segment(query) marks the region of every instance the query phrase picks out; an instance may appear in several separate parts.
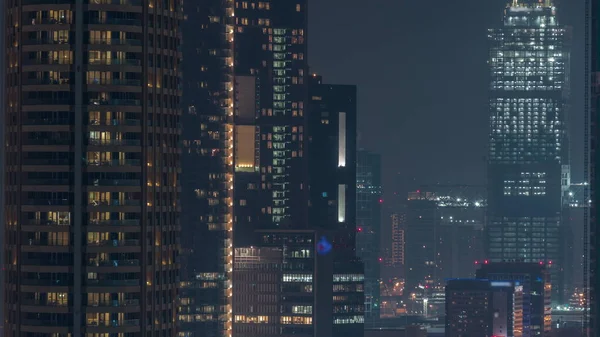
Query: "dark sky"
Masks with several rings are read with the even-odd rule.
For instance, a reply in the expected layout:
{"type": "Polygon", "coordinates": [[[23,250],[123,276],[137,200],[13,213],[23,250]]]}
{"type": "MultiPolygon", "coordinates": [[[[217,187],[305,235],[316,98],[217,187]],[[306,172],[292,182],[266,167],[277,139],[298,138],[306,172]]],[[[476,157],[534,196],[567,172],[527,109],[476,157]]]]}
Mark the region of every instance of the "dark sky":
{"type": "MultiPolygon", "coordinates": [[[[418,0],[311,0],[309,6],[309,61],[313,72],[321,73],[327,83],[358,84],[360,147],[381,153],[383,157],[384,189],[388,196],[395,190],[402,194],[423,184],[441,183],[464,184],[483,184],[485,180],[484,158],[486,151],[488,114],[487,109],[487,30],[501,23],[505,0],[422,1],[418,0]]],[[[571,117],[572,150],[575,180],[582,177],[583,137],[583,1],[567,0],[559,8],[562,23],[573,26],[572,81],[573,95],[571,117]]]]}

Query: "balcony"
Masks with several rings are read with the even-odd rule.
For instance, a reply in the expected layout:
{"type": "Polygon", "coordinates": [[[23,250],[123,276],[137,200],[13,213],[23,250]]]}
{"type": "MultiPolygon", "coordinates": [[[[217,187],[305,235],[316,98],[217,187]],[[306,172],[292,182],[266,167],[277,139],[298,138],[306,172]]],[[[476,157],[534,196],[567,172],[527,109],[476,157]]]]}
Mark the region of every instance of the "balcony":
{"type": "Polygon", "coordinates": [[[138,159],[112,160],[92,160],[88,159],[87,164],[89,166],[115,167],[128,166],[140,166],[142,162],[138,159]]]}
{"type": "Polygon", "coordinates": [[[27,119],[23,121],[23,125],[69,125],[73,122],[70,119],[66,118],[43,118],[39,119],[27,119]]]}
{"type": "Polygon", "coordinates": [[[102,19],[96,18],[90,18],[88,24],[112,25],[117,25],[136,26],[140,26],[142,25],[142,21],[137,19],[133,19],[111,18],[106,18],[102,19]]]}
{"type": "Polygon", "coordinates": [[[99,106],[106,105],[111,105],[132,106],[141,106],[141,100],[123,99],[90,99],[88,102],[89,105],[95,105],[99,106]]]}
{"type": "Polygon", "coordinates": [[[56,321],[50,320],[40,320],[28,319],[25,319],[21,320],[21,325],[26,326],[50,327],[52,328],[61,327],[68,328],[72,325],[68,323],[62,323],[62,324],[56,321]]]}
{"type": "Polygon", "coordinates": [[[23,5],[32,5],[51,4],[73,4],[73,0],[22,0],[21,3],[23,5]]]}
{"type": "Polygon", "coordinates": [[[129,200],[89,200],[89,205],[92,206],[140,206],[141,204],[141,200],[127,199],[129,200]]]}
{"type": "Polygon", "coordinates": [[[84,3],[89,4],[93,4],[118,5],[142,6],[142,0],[85,0],[84,3]]]}
{"type": "Polygon", "coordinates": [[[72,160],[66,159],[36,159],[24,158],[21,163],[23,165],[28,165],[37,166],[35,165],[47,166],[58,165],[56,166],[63,165],[69,166],[73,165],[73,164],[72,160]]]}
{"type": "Polygon", "coordinates": [[[57,18],[59,19],[53,18],[37,18],[29,21],[25,21],[25,25],[38,25],[59,24],[70,24],[71,22],[65,18],[57,18]]]}
{"type": "Polygon", "coordinates": [[[92,219],[88,220],[88,225],[95,226],[139,226],[140,224],[140,220],[135,219],[127,220],[99,220],[92,219]]]}
{"type": "Polygon", "coordinates": [[[89,66],[90,65],[122,65],[137,66],[141,66],[141,60],[131,59],[118,59],[114,58],[110,59],[111,58],[107,59],[92,59],[88,61],[89,66]]]}
{"type": "Polygon", "coordinates": [[[19,281],[21,285],[32,286],[72,286],[72,283],[69,282],[65,280],[49,279],[20,279],[19,281]]]}
{"type": "Polygon", "coordinates": [[[21,183],[24,185],[38,185],[42,186],[53,185],[68,185],[71,183],[70,179],[26,179],[21,183]]]}
{"type": "Polygon", "coordinates": [[[140,281],[139,279],[117,280],[92,280],[88,279],[86,282],[87,287],[88,286],[118,286],[116,287],[123,286],[138,286],[140,285],[140,281]]]}
{"type": "Polygon", "coordinates": [[[61,247],[68,247],[69,245],[69,241],[67,240],[60,240],[36,239],[32,239],[22,238],[21,243],[24,246],[40,246],[61,247]]]}
{"type": "Polygon", "coordinates": [[[23,65],[71,65],[73,61],[69,58],[40,58],[38,59],[27,59],[23,60],[23,65]]]}
{"type": "Polygon", "coordinates": [[[132,259],[130,260],[106,260],[88,261],[88,262],[87,266],[92,267],[122,267],[139,266],[140,264],[139,260],[137,259],[132,259]]]}
{"type": "Polygon", "coordinates": [[[25,299],[21,301],[21,305],[34,306],[41,306],[62,307],[67,307],[68,305],[67,301],[62,302],[56,301],[49,301],[51,302],[46,301],[44,302],[38,299],[39,300],[33,299],[25,299]]]}
{"type": "Polygon", "coordinates": [[[30,40],[25,40],[23,41],[23,45],[45,45],[64,44],[69,44],[69,43],[68,39],[28,39],[30,40]]]}
{"type": "Polygon", "coordinates": [[[142,141],[138,140],[132,140],[124,139],[120,140],[116,139],[88,139],[88,145],[91,146],[140,146],[142,141]]]}
{"type": "Polygon", "coordinates": [[[121,320],[99,321],[88,321],[86,324],[87,327],[112,327],[133,326],[138,326],[139,324],[139,319],[131,319],[129,320],[121,320]]]}
{"type": "Polygon", "coordinates": [[[23,201],[24,206],[25,205],[31,205],[50,206],[66,206],[73,205],[72,201],[65,199],[27,199],[23,201]]]}
{"type": "Polygon", "coordinates": [[[25,105],[71,105],[73,104],[73,100],[69,99],[31,99],[23,98],[22,100],[22,104],[25,105]]]}
{"type": "Polygon", "coordinates": [[[57,221],[45,219],[30,219],[24,221],[26,225],[39,226],[70,226],[70,223],[65,221],[57,221]]]}
{"type": "Polygon", "coordinates": [[[101,301],[94,301],[88,302],[88,306],[93,307],[122,307],[139,306],[139,300],[137,299],[125,299],[127,300],[123,300],[101,301]]]}
{"type": "Polygon", "coordinates": [[[141,121],[137,119],[125,119],[121,120],[117,119],[101,120],[99,120],[94,119],[89,121],[89,125],[96,126],[96,125],[117,126],[141,126],[141,121]]]}
{"type": "Polygon", "coordinates": [[[134,239],[130,239],[126,240],[108,240],[94,241],[92,242],[88,241],[87,244],[88,246],[99,247],[120,247],[135,246],[139,246],[140,244],[140,240],[134,239]]]}
{"type": "Polygon", "coordinates": [[[91,85],[112,85],[131,86],[141,86],[141,82],[140,80],[130,79],[94,79],[92,80],[88,80],[88,84],[91,85]]]}
{"type": "Polygon", "coordinates": [[[99,179],[97,180],[93,180],[89,186],[141,186],[141,184],[140,180],[130,179],[99,179]]]}
{"type": "MultiPolygon", "coordinates": [[[[73,265],[72,261],[67,259],[61,260],[54,260],[49,258],[45,259],[34,259],[22,258],[21,261],[21,265],[36,266],[51,266],[58,267],[56,266],[69,267],[73,265]]],[[[49,282],[51,280],[36,280],[39,281],[49,282]]],[[[54,280],[49,285],[54,285],[53,283],[58,281],[54,280]]],[[[61,285],[60,283],[55,285],[61,285]]]]}
{"type": "Polygon", "coordinates": [[[106,45],[137,46],[141,46],[143,45],[141,40],[133,39],[90,39],[88,44],[95,45],[106,45]]]}
{"type": "Polygon", "coordinates": [[[65,85],[70,83],[70,79],[68,78],[52,79],[47,78],[49,79],[26,79],[22,81],[23,86],[24,85],[65,85]]]}
{"type": "Polygon", "coordinates": [[[22,145],[73,145],[73,141],[69,139],[49,139],[45,138],[47,139],[27,139],[23,140],[22,145]]]}

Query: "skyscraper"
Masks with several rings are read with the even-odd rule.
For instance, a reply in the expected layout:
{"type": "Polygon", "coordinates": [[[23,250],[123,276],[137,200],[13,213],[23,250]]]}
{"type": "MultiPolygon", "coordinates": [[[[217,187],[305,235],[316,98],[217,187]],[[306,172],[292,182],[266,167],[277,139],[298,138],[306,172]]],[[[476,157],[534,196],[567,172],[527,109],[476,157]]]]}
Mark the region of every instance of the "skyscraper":
{"type": "Polygon", "coordinates": [[[326,228],[330,230],[338,229],[351,231],[353,236],[356,230],[356,154],[357,104],[356,100],[357,92],[356,85],[343,85],[323,84],[321,76],[313,75],[310,79],[309,91],[310,95],[309,114],[309,150],[308,156],[310,163],[310,201],[309,221],[311,226],[326,228]]]}
{"type": "Polygon", "coordinates": [[[404,212],[402,213],[395,213],[391,215],[392,226],[392,230],[391,237],[392,235],[391,258],[391,265],[394,270],[393,275],[395,277],[400,277],[404,273],[405,255],[405,251],[406,213],[404,212]]]}
{"type": "Polygon", "coordinates": [[[205,0],[192,0],[186,6],[188,19],[185,25],[185,85],[183,129],[184,144],[183,165],[185,169],[182,181],[185,266],[182,312],[182,336],[231,336],[233,332],[233,298],[234,248],[251,246],[259,243],[258,230],[306,229],[308,225],[309,192],[306,130],[308,102],[307,29],[307,2],[244,2],[205,0]]]}
{"type": "Polygon", "coordinates": [[[115,1],[38,0],[34,1],[5,1],[6,55],[7,64],[4,115],[6,142],[4,201],[5,217],[5,332],[15,336],[84,336],[116,334],[131,336],[176,336],[176,308],[173,304],[177,297],[179,229],[179,146],[180,90],[179,85],[181,1],[115,1]]]}
{"type": "Polygon", "coordinates": [[[569,93],[569,30],[559,24],[555,6],[548,0],[515,0],[506,6],[502,27],[489,30],[490,52],[490,129],[488,162],[487,257],[492,261],[516,260],[526,262],[553,261],[554,280],[562,260],[560,229],[561,221],[562,195],[569,177],[568,149],[566,128],[569,93]]]}
{"type": "Polygon", "coordinates": [[[379,154],[364,150],[359,150],[357,156],[356,189],[356,247],[357,255],[363,261],[365,268],[365,313],[367,321],[371,322],[379,317],[380,288],[379,284],[380,272],[380,262],[381,209],[382,197],[381,174],[381,158],[379,154]]]}
{"type": "Polygon", "coordinates": [[[409,296],[413,293],[417,292],[419,288],[439,286],[438,269],[436,262],[438,260],[437,249],[437,245],[439,226],[439,218],[436,201],[433,193],[417,191],[416,193],[410,193],[407,201],[406,216],[405,249],[406,253],[405,262],[405,296],[409,296]]]}
{"type": "Polygon", "coordinates": [[[501,282],[482,279],[450,279],[446,287],[446,327],[445,336],[450,337],[475,336],[522,336],[523,328],[523,312],[522,308],[523,286],[517,285],[513,282],[501,282]]]}

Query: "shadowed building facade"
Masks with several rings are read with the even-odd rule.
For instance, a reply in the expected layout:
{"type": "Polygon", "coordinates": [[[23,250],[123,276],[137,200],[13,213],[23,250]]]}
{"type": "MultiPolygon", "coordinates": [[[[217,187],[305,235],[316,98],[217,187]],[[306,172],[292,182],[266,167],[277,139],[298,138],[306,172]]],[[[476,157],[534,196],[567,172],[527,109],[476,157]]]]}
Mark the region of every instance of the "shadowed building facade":
{"type": "Polygon", "coordinates": [[[258,245],[256,230],[306,229],[308,225],[308,197],[309,193],[307,147],[308,84],[307,47],[307,2],[189,0],[186,6],[184,65],[183,165],[185,169],[182,178],[183,225],[186,234],[183,239],[185,272],[182,276],[181,336],[231,336],[233,332],[233,300],[234,248],[258,245]]]}
{"type": "Polygon", "coordinates": [[[488,166],[488,191],[486,255],[490,261],[503,261],[516,260],[526,262],[552,261],[553,287],[557,295],[561,292],[558,273],[562,264],[561,216],[563,192],[568,188],[569,167],[567,130],[566,126],[569,95],[570,31],[559,23],[556,8],[550,1],[523,0],[510,2],[505,9],[502,27],[491,29],[488,35],[490,43],[490,96],[489,100],[490,128],[488,166]]]}
{"type": "Polygon", "coordinates": [[[146,337],[152,335],[175,336],[179,241],[180,105],[180,60],[182,1],[141,1],[25,0],[3,2],[7,60],[4,117],[6,136],[4,221],[5,239],[5,333],[15,336],[88,336],[113,335],[146,337]]]}

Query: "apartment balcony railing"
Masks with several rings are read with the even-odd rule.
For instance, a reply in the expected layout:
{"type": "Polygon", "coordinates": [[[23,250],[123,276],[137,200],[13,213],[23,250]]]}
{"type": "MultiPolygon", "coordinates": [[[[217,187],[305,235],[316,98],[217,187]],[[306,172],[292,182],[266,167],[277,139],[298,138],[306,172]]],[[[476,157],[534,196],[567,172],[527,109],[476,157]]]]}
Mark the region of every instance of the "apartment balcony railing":
{"type": "Polygon", "coordinates": [[[139,266],[139,260],[137,259],[133,259],[129,260],[94,260],[88,261],[88,266],[93,267],[113,267],[134,266],[139,266]]]}
{"type": "Polygon", "coordinates": [[[140,225],[140,221],[135,219],[129,220],[95,220],[91,219],[93,220],[88,220],[88,225],[97,226],[138,226],[140,225]]]}
{"type": "Polygon", "coordinates": [[[140,166],[141,162],[140,160],[136,159],[114,160],[92,160],[88,159],[87,164],[89,166],[107,166],[111,167],[126,166],[140,166]]]}
{"type": "Polygon", "coordinates": [[[110,240],[92,241],[88,241],[87,244],[88,246],[103,247],[116,247],[135,246],[139,246],[140,244],[140,240],[134,239],[128,239],[126,240],[110,240]]]}
{"type": "Polygon", "coordinates": [[[141,142],[140,140],[118,139],[88,139],[88,145],[97,146],[105,146],[103,145],[112,146],[140,146],[141,142]]]}

